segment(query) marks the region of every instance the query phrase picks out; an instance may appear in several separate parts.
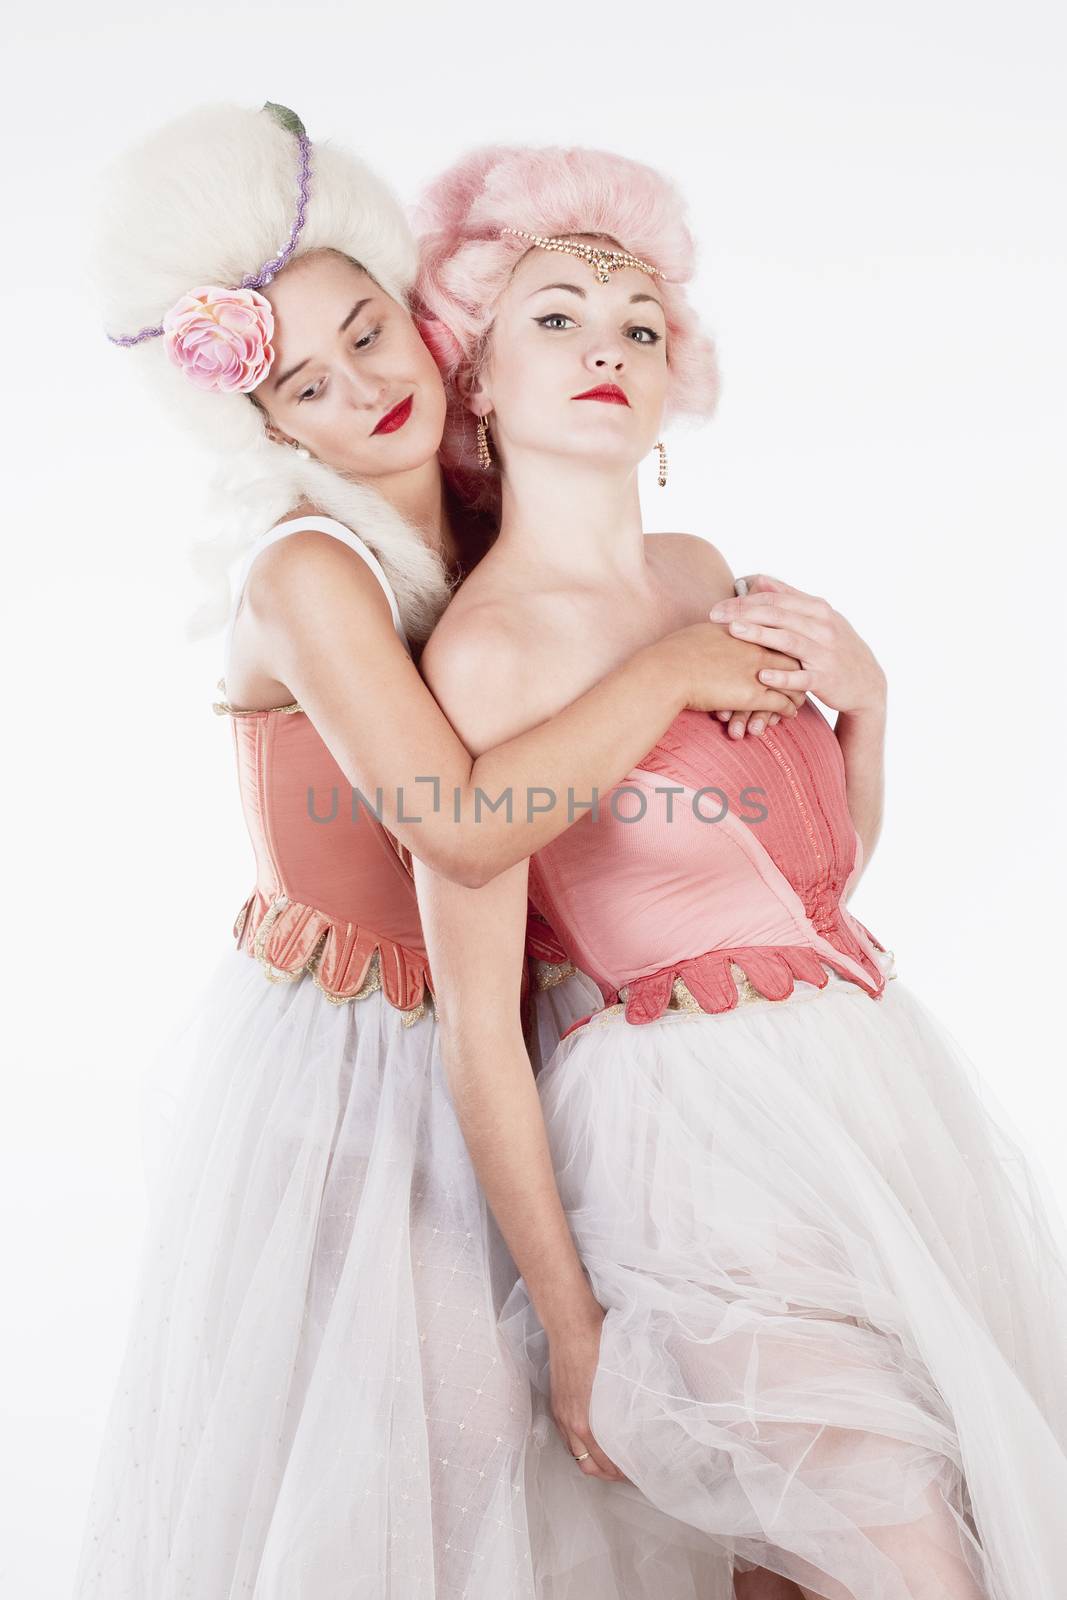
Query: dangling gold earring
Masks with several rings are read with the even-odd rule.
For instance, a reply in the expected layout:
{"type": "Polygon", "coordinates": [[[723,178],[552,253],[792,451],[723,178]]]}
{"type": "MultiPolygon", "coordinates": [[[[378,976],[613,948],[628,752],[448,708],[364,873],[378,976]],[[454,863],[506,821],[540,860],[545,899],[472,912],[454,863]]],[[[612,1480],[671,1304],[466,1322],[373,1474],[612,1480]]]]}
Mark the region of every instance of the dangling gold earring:
{"type": "Polygon", "coordinates": [[[488,470],[492,464],[492,458],[489,447],[487,418],[483,416],[478,419],[477,428],[477,446],[478,462],[481,469],[488,470]]]}
{"type": "Polygon", "coordinates": [[[667,478],[667,457],[665,448],[662,442],[658,442],[655,448],[658,452],[659,461],[658,470],[658,484],[661,488],[666,486],[667,478]]]}

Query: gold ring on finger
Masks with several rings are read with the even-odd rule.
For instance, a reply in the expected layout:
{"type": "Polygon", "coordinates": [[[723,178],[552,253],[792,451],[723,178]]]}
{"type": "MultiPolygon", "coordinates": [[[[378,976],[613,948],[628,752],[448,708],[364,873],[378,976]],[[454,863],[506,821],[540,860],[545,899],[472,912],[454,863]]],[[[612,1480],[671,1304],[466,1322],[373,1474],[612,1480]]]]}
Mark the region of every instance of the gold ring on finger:
{"type": "Polygon", "coordinates": [[[576,1462],[580,1462],[590,1456],[590,1452],[587,1450],[580,1454],[573,1457],[576,1462]]]}

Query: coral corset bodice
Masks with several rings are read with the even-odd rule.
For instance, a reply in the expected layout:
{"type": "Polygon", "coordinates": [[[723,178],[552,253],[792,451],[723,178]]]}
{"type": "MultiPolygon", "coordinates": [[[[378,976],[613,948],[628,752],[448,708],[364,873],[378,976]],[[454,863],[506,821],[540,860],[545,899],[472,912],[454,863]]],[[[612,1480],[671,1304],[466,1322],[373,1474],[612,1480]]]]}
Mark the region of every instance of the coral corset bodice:
{"type": "Polygon", "coordinates": [[[665,1012],[679,978],[700,1009],[711,1012],[730,1010],[738,1001],[734,963],[757,992],[769,999],[785,998],[797,978],[825,987],[828,966],[878,999],[887,981],[873,951],[886,949],[845,909],[844,898],[862,863],[862,846],[847,806],[844,761],[835,733],[810,699],[794,719],[783,720],[760,737],[731,738],[721,721],[700,711],[683,712],[634,771],[568,830],[531,860],[530,899],[554,930],[568,957],[598,983],[609,1005],[625,990],[627,1021],[648,1022],[665,1012]]]}
{"type": "MultiPolygon", "coordinates": [[[[383,825],[370,808],[379,798],[371,794],[363,804],[307,715],[296,704],[257,711],[243,710],[220,700],[215,711],[231,716],[243,813],[256,858],[256,886],[238,912],[233,931],[237,947],[255,956],[272,979],[297,981],[306,971],[328,999],[338,1004],[382,990],[387,1001],[403,1013],[405,1025],[420,1020],[435,992],[419,914],[410,853],[383,825]]],[[[551,932],[529,907],[527,957],[536,967],[537,988],[546,990],[570,976],[575,970],[551,932]]],[[[525,964],[520,978],[524,1019],[529,1020],[530,972],[525,964]]]]}
{"type": "Polygon", "coordinates": [[[307,715],[296,706],[256,712],[231,711],[243,812],[256,857],[257,884],[237,916],[236,940],[281,976],[310,970],[329,997],[340,1001],[355,997],[371,977],[393,1005],[405,1011],[420,1005],[432,987],[408,855],[366,805],[353,802],[353,789],[307,715]]]}

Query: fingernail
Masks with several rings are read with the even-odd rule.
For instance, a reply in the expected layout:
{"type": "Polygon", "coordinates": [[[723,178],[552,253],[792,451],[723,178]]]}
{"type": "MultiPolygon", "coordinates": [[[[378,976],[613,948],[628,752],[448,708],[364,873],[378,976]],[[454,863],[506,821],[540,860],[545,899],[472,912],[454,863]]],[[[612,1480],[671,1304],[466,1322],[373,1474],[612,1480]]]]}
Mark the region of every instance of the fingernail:
{"type": "Polygon", "coordinates": [[[758,719],[749,724],[749,728],[751,732],[758,734],[762,732],[765,725],[761,719],[758,719]]]}
{"type": "Polygon", "coordinates": [[[729,609],[723,605],[718,604],[712,608],[709,614],[711,620],[720,621],[726,620],[730,614],[729,609]]]}
{"type": "Polygon", "coordinates": [[[734,631],[740,634],[747,634],[750,630],[747,625],[736,620],[732,625],[734,631]]]}

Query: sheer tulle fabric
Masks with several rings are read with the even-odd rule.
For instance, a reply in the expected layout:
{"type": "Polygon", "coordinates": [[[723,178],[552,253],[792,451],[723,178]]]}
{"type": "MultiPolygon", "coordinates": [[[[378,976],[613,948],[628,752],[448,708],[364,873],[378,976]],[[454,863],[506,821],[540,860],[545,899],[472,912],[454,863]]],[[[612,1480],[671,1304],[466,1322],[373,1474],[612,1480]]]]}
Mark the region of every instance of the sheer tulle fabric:
{"type": "MultiPolygon", "coordinates": [[[[606,1017],[565,1039],[538,1079],[561,1195],[596,1296],[607,1309],[591,1409],[592,1431],[633,1485],[597,1485],[599,1522],[645,1517],[641,1579],[661,1600],[730,1595],[729,1567],[763,1566],[834,1600],[1020,1600],[1067,1592],[1067,1245],[1062,1220],[1038,1173],[955,1041],[898,978],[879,1002],[835,978],[824,992],[800,982],[790,1000],[752,1004],[718,1016],[675,1013],[640,1028],[606,1017]]],[[[545,1511],[544,1595],[578,1600],[593,1536],[575,1508],[568,1519],[545,1511]]],[[[519,1281],[502,1313],[502,1330],[542,1394],[547,1390],[546,1342],[519,1281]]],[[[540,1400],[535,1436],[545,1443],[530,1467],[531,1513],[553,1504],[562,1467],[540,1400]]]]}
{"type": "MultiPolygon", "coordinates": [[[[158,1061],[156,1105],[172,1102],[175,1115],[151,1157],[159,1165],[135,1315],[101,1455],[76,1589],[77,1600],[443,1600],[530,1596],[534,1584],[522,1489],[530,1389],[496,1332],[497,1294],[511,1287],[447,1093],[432,1013],[408,1028],[380,992],[342,1006],[331,1005],[309,979],[272,985],[246,953],[225,957],[190,1020],[158,1061]]],[[[535,999],[546,1048],[594,1002],[587,980],[571,979],[535,999]]]]}

